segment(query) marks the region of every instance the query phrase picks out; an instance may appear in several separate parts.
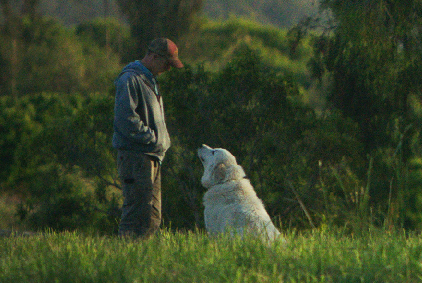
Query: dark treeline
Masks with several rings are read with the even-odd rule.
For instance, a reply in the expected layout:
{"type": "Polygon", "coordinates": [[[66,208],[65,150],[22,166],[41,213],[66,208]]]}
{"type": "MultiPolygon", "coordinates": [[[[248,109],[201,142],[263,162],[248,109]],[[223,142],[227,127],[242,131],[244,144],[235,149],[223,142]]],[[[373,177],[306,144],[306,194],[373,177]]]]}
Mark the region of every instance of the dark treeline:
{"type": "MultiPolygon", "coordinates": [[[[266,24],[272,24],[278,27],[289,27],[297,23],[304,17],[316,15],[318,11],[318,0],[259,0],[261,1],[239,0],[234,2],[226,0],[204,0],[202,4],[202,13],[209,18],[217,20],[225,20],[232,16],[238,16],[252,18],[258,22],[266,24]]],[[[112,17],[127,21],[118,3],[119,0],[37,0],[38,5],[37,8],[42,15],[59,19],[64,25],[76,25],[93,19],[99,17],[112,17]]],[[[15,10],[21,11],[24,0],[14,0],[10,3],[15,10]]],[[[0,19],[4,16],[0,12],[0,19]]]]}
{"type": "MultiPolygon", "coordinates": [[[[421,100],[421,7],[418,1],[321,1],[322,8],[331,10],[332,20],[321,25],[317,19],[309,19],[286,31],[242,20],[215,23],[196,17],[202,1],[192,1],[193,13],[184,17],[185,25],[179,24],[180,29],[168,30],[163,23],[152,36],[162,33],[175,37],[187,67],[160,77],[172,145],[164,164],[163,197],[164,225],[179,228],[203,227],[201,198],[204,191],[200,184],[202,168],[195,151],[202,143],[229,149],[243,166],[271,215],[282,228],[302,228],[338,225],[355,231],[375,225],[386,228],[422,229],[422,207],[420,191],[422,187],[421,130],[422,109],[421,100]]],[[[93,229],[112,234],[119,218],[120,194],[115,165],[115,153],[111,146],[113,110],[113,80],[125,62],[140,58],[135,47],[147,37],[134,36],[143,25],[134,14],[128,26],[113,18],[90,20],[70,28],[36,13],[6,13],[8,0],[0,3],[6,18],[0,30],[0,92],[0,183],[2,192],[16,197],[16,214],[21,222],[31,224],[33,228],[76,229],[93,229]]],[[[171,8],[168,1],[160,7],[162,16],[171,8]]]]}

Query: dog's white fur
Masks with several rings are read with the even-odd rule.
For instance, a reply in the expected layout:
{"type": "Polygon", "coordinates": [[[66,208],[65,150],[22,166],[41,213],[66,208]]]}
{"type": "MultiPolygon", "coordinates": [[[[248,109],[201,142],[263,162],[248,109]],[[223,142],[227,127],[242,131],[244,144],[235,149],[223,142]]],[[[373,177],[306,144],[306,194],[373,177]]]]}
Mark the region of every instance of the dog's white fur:
{"type": "Polygon", "coordinates": [[[202,185],[208,189],[203,198],[205,225],[209,234],[215,234],[222,233],[227,231],[234,232],[242,236],[248,233],[258,236],[266,240],[273,240],[279,237],[280,233],[274,225],[265,209],[263,204],[256,194],[242,167],[238,165],[235,157],[228,151],[224,149],[214,149],[206,145],[202,145],[198,150],[198,155],[204,166],[204,173],[201,179],[202,185]]]}

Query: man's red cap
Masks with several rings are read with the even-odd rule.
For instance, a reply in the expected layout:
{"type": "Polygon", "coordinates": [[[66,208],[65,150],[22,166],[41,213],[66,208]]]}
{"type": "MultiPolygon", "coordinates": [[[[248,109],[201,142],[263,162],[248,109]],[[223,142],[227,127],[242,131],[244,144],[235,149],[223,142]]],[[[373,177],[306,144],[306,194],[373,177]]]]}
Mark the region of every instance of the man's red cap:
{"type": "Polygon", "coordinates": [[[176,68],[182,68],[184,67],[183,63],[179,60],[178,55],[178,49],[175,43],[169,39],[165,38],[157,38],[159,39],[155,39],[149,44],[148,49],[149,51],[165,57],[166,58],[167,58],[171,65],[172,66],[176,68]]]}

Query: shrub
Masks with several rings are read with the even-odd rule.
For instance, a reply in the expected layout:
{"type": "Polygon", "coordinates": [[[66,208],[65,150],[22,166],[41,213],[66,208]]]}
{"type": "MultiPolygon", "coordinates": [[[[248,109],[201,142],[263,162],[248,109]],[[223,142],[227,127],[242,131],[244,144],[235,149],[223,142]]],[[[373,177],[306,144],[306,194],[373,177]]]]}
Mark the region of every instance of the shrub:
{"type": "Polygon", "coordinates": [[[112,101],[110,96],[97,95],[85,96],[81,95],[66,96],[45,93],[37,95],[21,97],[18,101],[5,96],[0,99],[5,115],[3,127],[6,139],[3,143],[10,146],[2,150],[1,154],[12,162],[0,172],[7,180],[1,184],[7,190],[19,195],[22,201],[18,211],[21,218],[31,224],[33,228],[76,229],[88,229],[94,224],[98,230],[110,233],[115,229],[115,218],[119,216],[118,208],[119,200],[114,188],[118,186],[115,181],[115,168],[114,155],[110,146],[112,101]]]}

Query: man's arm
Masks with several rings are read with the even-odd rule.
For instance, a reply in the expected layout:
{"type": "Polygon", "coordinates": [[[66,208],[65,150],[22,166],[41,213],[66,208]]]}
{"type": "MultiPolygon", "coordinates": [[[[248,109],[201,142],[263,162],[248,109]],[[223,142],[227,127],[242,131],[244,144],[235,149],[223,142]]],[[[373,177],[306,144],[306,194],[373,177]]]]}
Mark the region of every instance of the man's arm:
{"type": "Polygon", "coordinates": [[[137,97],[143,94],[138,93],[139,87],[136,87],[137,83],[135,77],[130,75],[130,73],[126,73],[119,78],[116,84],[116,103],[114,127],[116,131],[131,140],[138,143],[147,144],[155,142],[156,139],[155,134],[140,118],[136,111],[139,102],[143,100],[137,97]]]}

